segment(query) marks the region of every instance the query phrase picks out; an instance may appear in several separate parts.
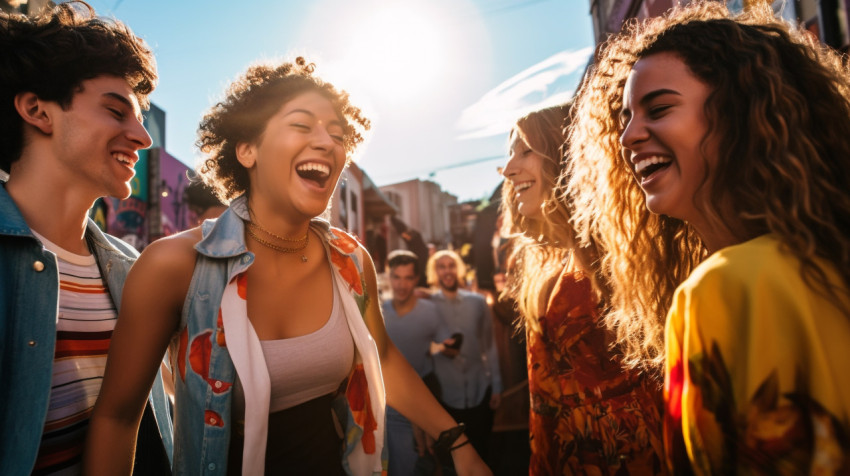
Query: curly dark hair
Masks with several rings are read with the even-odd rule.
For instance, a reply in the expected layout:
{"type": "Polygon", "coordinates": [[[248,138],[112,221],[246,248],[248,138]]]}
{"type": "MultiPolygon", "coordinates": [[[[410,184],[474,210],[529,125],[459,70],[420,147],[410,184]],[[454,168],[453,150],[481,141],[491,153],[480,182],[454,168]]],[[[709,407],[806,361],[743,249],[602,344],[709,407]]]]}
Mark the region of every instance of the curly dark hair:
{"type": "Polygon", "coordinates": [[[157,80],[156,64],[150,48],[123,23],[117,20],[98,17],[92,7],[80,0],[61,4],[32,18],[20,14],[0,12],[0,145],[0,168],[9,171],[11,164],[20,158],[23,146],[23,120],[14,108],[14,97],[23,92],[33,92],[42,99],[56,102],[64,108],[68,107],[83,81],[105,75],[120,77],[128,81],[140,104],[145,110],[149,106],[148,95],[154,90],[157,80]]]}
{"type": "Polygon", "coordinates": [[[249,189],[249,180],[247,171],[236,158],[236,144],[256,141],[261,135],[270,119],[286,102],[303,93],[311,91],[319,92],[330,101],[342,120],[344,129],[343,144],[348,157],[364,139],[362,133],[370,128],[370,121],[362,116],[361,110],[350,103],[348,94],[314,75],[315,65],[306,61],[303,57],[297,57],[294,62],[286,62],[277,65],[265,64],[255,64],[229,86],[224,99],[213,106],[204,116],[199,126],[199,137],[195,145],[207,156],[197,171],[205,182],[214,189],[221,200],[226,203],[249,189]]]}
{"type": "Polygon", "coordinates": [[[613,287],[612,310],[605,319],[615,329],[631,363],[657,367],[663,360],[663,326],[675,289],[709,253],[695,229],[684,221],[648,212],[643,194],[622,159],[620,113],[623,107],[623,89],[632,65],[641,58],[661,52],[676,54],[692,73],[712,89],[705,106],[710,135],[718,139],[717,163],[711,167],[712,181],[704,180],[708,193],[695,203],[715,224],[732,231],[741,242],[771,232],[802,262],[801,274],[815,291],[825,294],[850,317],[850,311],[841,304],[850,282],[850,196],[846,191],[850,178],[850,74],[841,57],[803,30],[796,29],[775,18],[768,4],[753,6],[739,16],[732,16],[721,2],[700,2],[669,11],[666,16],[632,23],[602,46],[592,71],[583,84],[576,105],[576,123],[570,135],[571,154],[582,159],[571,162],[569,191],[576,205],[573,218],[581,238],[598,240],[606,251],[602,264],[613,287]],[[843,289],[830,284],[818,260],[833,264],[844,282],[843,289]],[[724,203],[733,203],[737,215],[721,218],[717,212],[724,203]]]}

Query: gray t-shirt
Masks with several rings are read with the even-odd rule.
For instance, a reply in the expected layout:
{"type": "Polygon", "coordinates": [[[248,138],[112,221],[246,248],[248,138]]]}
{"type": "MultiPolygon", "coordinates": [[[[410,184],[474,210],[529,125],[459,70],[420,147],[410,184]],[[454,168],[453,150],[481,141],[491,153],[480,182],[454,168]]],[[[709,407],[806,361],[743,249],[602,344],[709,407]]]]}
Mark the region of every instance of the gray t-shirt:
{"type": "Polygon", "coordinates": [[[385,301],[382,307],[386,330],[391,340],[419,375],[421,377],[433,372],[434,367],[430,351],[430,342],[441,342],[451,335],[435,304],[424,299],[418,299],[412,310],[403,316],[397,314],[392,304],[392,300],[385,301]]]}

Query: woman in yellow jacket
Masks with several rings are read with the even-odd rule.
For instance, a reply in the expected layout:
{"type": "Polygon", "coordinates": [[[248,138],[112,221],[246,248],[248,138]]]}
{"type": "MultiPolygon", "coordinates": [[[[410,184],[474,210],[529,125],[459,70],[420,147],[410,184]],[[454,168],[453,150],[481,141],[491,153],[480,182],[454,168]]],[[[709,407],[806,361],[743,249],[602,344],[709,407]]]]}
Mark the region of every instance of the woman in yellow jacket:
{"type": "Polygon", "coordinates": [[[658,369],[665,374],[665,443],[667,463],[675,474],[767,473],[772,474],[846,474],[850,469],[850,294],[850,193],[850,75],[838,56],[807,35],[775,19],[767,3],[732,17],[722,2],[698,2],[659,18],[635,24],[606,44],[580,94],[571,141],[573,160],[568,171],[576,226],[584,239],[596,238],[607,252],[601,266],[612,288],[611,311],[605,316],[632,364],[658,369]]]}

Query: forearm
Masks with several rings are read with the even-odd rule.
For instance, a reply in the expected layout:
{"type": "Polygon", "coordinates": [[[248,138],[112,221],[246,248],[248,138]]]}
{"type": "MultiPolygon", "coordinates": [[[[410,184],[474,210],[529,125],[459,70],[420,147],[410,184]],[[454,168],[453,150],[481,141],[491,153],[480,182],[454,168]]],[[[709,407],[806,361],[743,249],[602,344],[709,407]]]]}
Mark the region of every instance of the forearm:
{"type": "Polygon", "coordinates": [[[388,405],[394,408],[433,438],[437,438],[440,432],[457,425],[456,423],[433,396],[420,378],[395,346],[390,345],[387,349],[381,363],[387,394],[388,405]]]}
{"type": "Polygon", "coordinates": [[[107,475],[128,475],[132,473],[137,432],[141,415],[135,418],[117,418],[99,414],[95,412],[90,420],[83,462],[83,474],[92,476],[107,475]]]}

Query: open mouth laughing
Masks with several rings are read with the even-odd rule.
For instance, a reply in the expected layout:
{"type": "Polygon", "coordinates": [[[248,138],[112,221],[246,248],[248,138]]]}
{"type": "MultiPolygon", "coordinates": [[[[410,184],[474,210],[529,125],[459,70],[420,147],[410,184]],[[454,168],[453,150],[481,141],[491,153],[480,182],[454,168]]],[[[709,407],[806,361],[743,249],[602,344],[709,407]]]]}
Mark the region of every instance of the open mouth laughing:
{"type": "Polygon", "coordinates": [[[515,191],[516,189],[517,194],[519,194],[532,187],[534,183],[533,181],[522,181],[524,182],[513,183],[515,191]]]}
{"type": "Polygon", "coordinates": [[[665,169],[673,162],[671,158],[657,155],[652,155],[637,159],[634,164],[634,174],[643,181],[647,180],[655,173],[665,169]]]}
{"type": "Polygon", "coordinates": [[[330,177],[331,168],[325,164],[317,162],[306,162],[296,166],[296,173],[303,179],[312,182],[321,188],[325,187],[330,177]]]}

